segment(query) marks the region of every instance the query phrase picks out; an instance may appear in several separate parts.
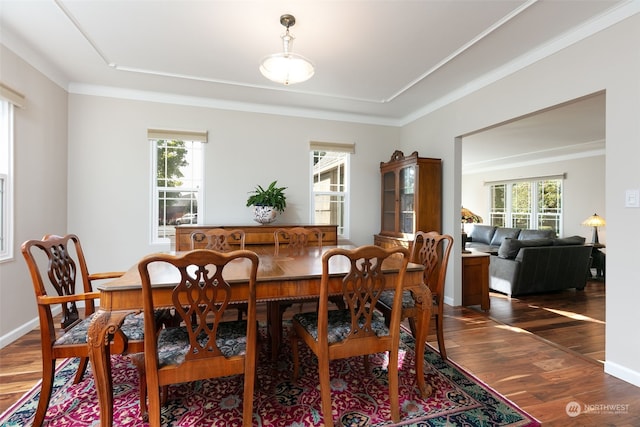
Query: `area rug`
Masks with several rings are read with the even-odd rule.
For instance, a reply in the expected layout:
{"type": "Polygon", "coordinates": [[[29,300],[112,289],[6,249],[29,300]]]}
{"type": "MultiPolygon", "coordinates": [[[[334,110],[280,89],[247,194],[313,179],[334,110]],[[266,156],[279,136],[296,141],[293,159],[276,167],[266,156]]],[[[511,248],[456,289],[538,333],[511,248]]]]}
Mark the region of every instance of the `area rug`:
{"type": "MultiPolygon", "coordinates": [[[[414,356],[414,339],[409,332],[403,329],[401,346],[400,399],[402,421],[396,424],[389,421],[390,408],[388,402],[387,359],[383,353],[370,358],[371,374],[365,376],[362,358],[351,358],[332,362],[330,370],[335,424],[349,427],[366,426],[540,426],[539,422],[492,389],[451,361],[443,361],[435,350],[428,346],[426,353],[425,375],[434,392],[428,399],[422,400],[415,385],[414,356]]],[[[254,398],[254,426],[308,426],[323,425],[317,373],[317,362],[306,346],[300,345],[301,360],[305,361],[298,382],[291,381],[292,363],[288,344],[283,348],[277,365],[273,365],[267,352],[268,341],[264,338],[259,358],[258,376],[254,398]]],[[[241,426],[242,400],[242,375],[170,386],[167,406],[162,411],[162,426],[241,426]]],[[[92,376],[87,374],[80,384],[71,384],[78,363],[77,359],[68,359],[57,368],[54,394],[45,419],[45,426],[99,426],[99,407],[92,376]]],[[[147,426],[140,418],[138,398],[138,378],[135,368],[126,356],[112,356],[114,393],[114,427],[147,426]]],[[[38,384],[0,417],[0,427],[30,426],[37,405],[40,388],[38,384]]],[[[261,326],[261,334],[267,334],[261,326]]]]}

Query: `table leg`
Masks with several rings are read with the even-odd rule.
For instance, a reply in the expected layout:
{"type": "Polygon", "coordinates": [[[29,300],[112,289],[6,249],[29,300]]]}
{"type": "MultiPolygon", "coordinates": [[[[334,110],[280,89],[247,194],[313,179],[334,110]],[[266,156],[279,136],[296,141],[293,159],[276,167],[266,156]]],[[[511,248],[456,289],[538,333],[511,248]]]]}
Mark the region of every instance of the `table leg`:
{"type": "MultiPolygon", "coordinates": [[[[117,332],[125,317],[130,312],[111,312],[99,310],[95,315],[88,329],[88,335],[87,340],[89,348],[89,355],[94,377],[95,386],[98,397],[100,408],[100,425],[103,427],[111,427],[113,423],[113,389],[110,358],[111,352],[110,344],[112,338],[117,332]]],[[[118,350],[123,352],[124,348],[118,350]]]]}
{"type": "Polygon", "coordinates": [[[282,324],[282,313],[278,301],[267,301],[268,330],[271,341],[271,354],[273,363],[277,362],[279,354],[279,349],[282,338],[281,336],[282,324]]]}
{"type": "Polygon", "coordinates": [[[421,397],[424,399],[428,397],[432,394],[432,386],[426,383],[424,372],[424,356],[426,343],[431,319],[433,304],[433,299],[431,291],[427,286],[423,284],[418,288],[412,290],[415,303],[418,310],[418,315],[416,321],[416,331],[415,360],[416,378],[421,397]]]}

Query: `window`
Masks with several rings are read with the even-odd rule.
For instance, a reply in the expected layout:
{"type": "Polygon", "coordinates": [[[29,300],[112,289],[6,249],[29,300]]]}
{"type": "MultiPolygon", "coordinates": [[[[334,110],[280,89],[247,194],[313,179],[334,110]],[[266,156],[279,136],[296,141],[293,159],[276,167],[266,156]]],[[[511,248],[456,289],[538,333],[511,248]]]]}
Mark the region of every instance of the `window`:
{"type": "Polygon", "coordinates": [[[12,170],[13,164],[13,106],[10,102],[0,99],[0,261],[13,258],[13,238],[12,234],[13,226],[13,186],[12,182],[13,174],[12,170]]]}
{"type": "Polygon", "coordinates": [[[490,184],[491,211],[490,216],[491,225],[502,227],[509,227],[527,229],[553,229],[557,235],[562,235],[562,179],[555,178],[551,179],[530,180],[490,184]]]}
{"type": "Polygon", "coordinates": [[[342,238],[348,238],[349,230],[348,218],[349,206],[349,164],[350,156],[353,152],[353,144],[328,144],[311,142],[312,193],[311,202],[311,221],[315,224],[328,224],[337,225],[338,236],[342,238]]]}
{"type": "Polygon", "coordinates": [[[155,167],[152,179],[152,225],[152,243],[175,243],[175,225],[196,224],[202,219],[202,212],[199,208],[203,201],[203,147],[202,142],[206,142],[206,134],[181,132],[149,130],[149,138],[152,148],[152,163],[155,167]]]}

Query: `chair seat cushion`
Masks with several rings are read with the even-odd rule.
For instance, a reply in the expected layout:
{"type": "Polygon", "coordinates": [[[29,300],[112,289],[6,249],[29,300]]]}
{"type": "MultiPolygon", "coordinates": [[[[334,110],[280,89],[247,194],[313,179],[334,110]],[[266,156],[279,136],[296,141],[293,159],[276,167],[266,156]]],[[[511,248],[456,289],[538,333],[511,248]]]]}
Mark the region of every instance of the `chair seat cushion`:
{"type": "MultiPolygon", "coordinates": [[[[158,337],[158,362],[160,367],[167,365],[178,365],[184,362],[186,355],[190,348],[189,335],[186,326],[163,328],[158,337]]],[[[247,324],[246,320],[237,321],[221,322],[218,326],[216,345],[226,358],[245,354],[247,341],[246,336],[247,328],[247,324]]],[[[200,345],[205,346],[208,338],[207,334],[203,331],[197,338],[200,345]]]]}
{"type": "MultiPolygon", "coordinates": [[[[349,310],[330,310],[328,314],[328,340],[329,344],[340,342],[347,338],[351,330],[351,315],[349,310]]],[[[317,312],[305,312],[293,315],[293,320],[299,323],[316,341],[318,337],[318,319],[317,312]]],[[[376,335],[380,337],[389,335],[389,330],[385,323],[384,317],[377,312],[373,312],[372,324],[372,328],[376,335]]],[[[360,318],[359,326],[364,326],[364,319],[360,318]]]]}
{"type": "MultiPolygon", "coordinates": [[[[95,312],[67,331],[61,336],[56,339],[54,345],[87,344],[87,334],[89,326],[95,314],[95,312]]],[[[133,313],[126,316],[121,327],[121,329],[125,336],[131,341],[142,341],[144,337],[144,322],[142,313],[133,313]]]]}
{"type": "MultiPolygon", "coordinates": [[[[391,309],[393,305],[394,295],[395,297],[395,291],[391,290],[386,290],[381,293],[379,297],[378,302],[391,309]]],[[[412,294],[409,290],[405,290],[402,294],[402,309],[415,308],[415,301],[412,294]]]]}

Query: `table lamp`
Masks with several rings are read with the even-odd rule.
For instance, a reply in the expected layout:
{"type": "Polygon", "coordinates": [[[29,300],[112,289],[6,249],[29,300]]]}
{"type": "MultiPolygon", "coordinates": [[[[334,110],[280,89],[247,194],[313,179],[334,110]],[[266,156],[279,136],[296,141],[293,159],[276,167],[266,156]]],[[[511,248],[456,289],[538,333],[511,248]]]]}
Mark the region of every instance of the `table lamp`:
{"type": "Polygon", "coordinates": [[[463,253],[468,253],[471,251],[466,250],[467,235],[464,228],[464,223],[482,223],[483,219],[478,215],[463,207],[461,207],[461,224],[462,250],[463,253]]]}
{"type": "Polygon", "coordinates": [[[598,227],[605,226],[607,222],[601,217],[595,213],[582,222],[583,226],[593,227],[593,231],[592,242],[594,245],[599,243],[598,231],[598,227]]]}

